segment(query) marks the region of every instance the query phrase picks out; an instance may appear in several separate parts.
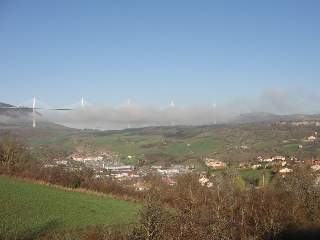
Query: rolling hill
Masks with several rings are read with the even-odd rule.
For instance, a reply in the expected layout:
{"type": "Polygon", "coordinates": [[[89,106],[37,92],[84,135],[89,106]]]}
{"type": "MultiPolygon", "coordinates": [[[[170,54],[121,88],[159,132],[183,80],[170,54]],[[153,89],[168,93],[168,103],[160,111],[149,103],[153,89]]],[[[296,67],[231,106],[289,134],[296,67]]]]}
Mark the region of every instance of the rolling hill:
{"type": "MultiPolygon", "coordinates": [[[[320,121],[320,116],[300,114],[294,115],[278,115],[267,113],[251,113],[241,115],[236,121],[228,123],[204,126],[174,126],[150,127],[110,131],[82,130],[69,128],[47,121],[40,121],[34,130],[31,125],[31,119],[22,123],[0,123],[0,135],[9,131],[25,140],[37,153],[42,152],[47,149],[58,151],[62,150],[69,154],[80,148],[89,151],[111,151],[118,154],[123,162],[129,164],[137,164],[143,162],[147,164],[168,164],[173,163],[203,164],[202,158],[209,156],[228,162],[250,161],[261,155],[269,156],[281,154],[289,157],[296,156],[305,159],[320,158],[320,148],[318,144],[307,144],[302,140],[311,135],[316,131],[319,132],[319,127],[315,125],[294,126],[289,122],[300,121],[320,121]],[[299,145],[303,145],[303,150],[299,149],[299,145]],[[278,124],[282,122],[287,122],[290,124],[278,124]]],[[[6,112],[0,116],[6,116],[6,112]]],[[[1,104],[7,107],[8,104],[1,104]]]]}
{"type": "Polygon", "coordinates": [[[34,239],[40,234],[55,230],[71,229],[100,224],[125,224],[134,221],[134,217],[139,209],[139,205],[134,203],[114,199],[100,196],[90,195],[85,193],[75,192],[60,189],[12,179],[6,177],[0,176],[0,239],[34,239]]]}

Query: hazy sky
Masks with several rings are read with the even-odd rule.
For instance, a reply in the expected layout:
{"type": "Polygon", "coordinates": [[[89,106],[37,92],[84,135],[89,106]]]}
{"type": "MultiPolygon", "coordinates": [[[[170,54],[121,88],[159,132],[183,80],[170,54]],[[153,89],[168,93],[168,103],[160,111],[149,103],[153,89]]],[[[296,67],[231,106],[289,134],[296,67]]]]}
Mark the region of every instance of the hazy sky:
{"type": "Polygon", "coordinates": [[[303,0],[229,1],[206,1],[168,0],[154,1],[130,0],[100,1],[58,0],[52,1],[16,0],[0,0],[0,101],[18,104],[36,95],[42,101],[61,107],[77,101],[84,95],[89,102],[100,104],[121,104],[129,98],[138,104],[159,106],[168,105],[171,98],[177,105],[206,104],[225,102],[238,97],[257,97],[270,89],[299,92],[300,88],[315,95],[320,86],[320,1],[303,0]]]}

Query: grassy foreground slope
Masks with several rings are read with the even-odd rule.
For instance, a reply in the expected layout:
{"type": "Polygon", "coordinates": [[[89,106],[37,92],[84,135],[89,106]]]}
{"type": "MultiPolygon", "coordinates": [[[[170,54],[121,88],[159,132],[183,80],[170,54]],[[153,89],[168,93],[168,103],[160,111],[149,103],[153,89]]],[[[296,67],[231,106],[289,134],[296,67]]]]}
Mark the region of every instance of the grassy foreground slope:
{"type": "Polygon", "coordinates": [[[29,235],[30,237],[35,236],[39,233],[57,229],[64,229],[81,227],[98,224],[122,224],[132,222],[140,206],[130,202],[122,201],[104,197],[95,196],[83,193],[67,191],[52,187],[39,185],[11,179],[6,177],[0,176],[0,239],[19,239],[24,238],[29,235]]]}

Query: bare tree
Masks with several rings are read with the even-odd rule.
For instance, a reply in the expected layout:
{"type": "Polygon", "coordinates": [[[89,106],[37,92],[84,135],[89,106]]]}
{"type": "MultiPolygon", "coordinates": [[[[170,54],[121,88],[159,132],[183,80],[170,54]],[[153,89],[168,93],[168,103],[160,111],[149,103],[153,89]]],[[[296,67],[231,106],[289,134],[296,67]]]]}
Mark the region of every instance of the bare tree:
{"type": "Polygon", "coordinates": [[[29,160],[30,156],[26,146],[11,135],[7,134],[1,139],[0,146],[0,161],[2,170],[7,172],[8,173],[13,172],[11,171],[16,171],[23,168],[28,160],[29,160]]]}

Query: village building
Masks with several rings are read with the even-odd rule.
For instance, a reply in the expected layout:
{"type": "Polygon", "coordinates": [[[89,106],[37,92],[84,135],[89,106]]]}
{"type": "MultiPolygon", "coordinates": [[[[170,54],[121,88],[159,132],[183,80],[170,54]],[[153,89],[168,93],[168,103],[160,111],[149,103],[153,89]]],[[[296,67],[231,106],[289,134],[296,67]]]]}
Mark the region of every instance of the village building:
{"type": "Polygon", "coordinates": [[[213,183],[211,182],[210,181],[207,177],[203,176],[199,179],[199,183],[203,186],[205,186],[209,188],[213,187],[213,183]]]}
{"type": "Polygon", "coordinates": [[[63,165],[64,166],[68,165],[68,161],[64,160],[57,160],[56,163],[58,165],[63,165]]]}
{"type": "Polygon", "coordinates": [[[243,162],[242,161],[239,165],[239,168],[242,169],[249,169],[251,167],[249,163],[243,162]]]}
{"type": "Polygon", "coordinates": [[[91,156],[76,154],[77,155],[72,155],[71,158],[71,160],[83,162],[90,161],[100,161],[104,159],[104,157],[102,156],[91,156]]]}
{"type": "Polygon", "coordinates": [[[319,165],[320,167],[320,160],[312,160],[311,164],[314,165],[319,165]]]}
{"type": "Polygon", "coordinates": [[[285,161],[286,159],[286,157],[282,156],[276,156],[272,157],[272,160],[277,161],[285,161]]]}
{"type": "Polygon", "coordinates": [[[312,142],[316,141],[317,138],[316,137],[312,135],[311,137],[310,135],[307,139],[308,142],[312,142]]]}
{"type": "Polygon", "coordinates": [[[287,168],[283,168],[279,170],[280,175],[281,174],[286,174],[291,173],[294,171],[291,169],[287,168]]]}
{"type": "Polygon", "coordinates": [[[207,167],[215,169],[222,169],[226,168],[226,164],[224,162],[209,158],[206,158],[205,163],[207,167]]]}
{"type": "Polygon", "coordinates": [[[311,169],[314,171],[320,171],[320,165],[315,165],[311,166],[311,169]]]}
{"type": "Polygon", "coordinates": [[[116,172],[130,172],[134,170],[135,169],[134,166],[129,165],[115,166],[105,166],[105,164],[103,164],[103,168],[107,171],[116,172]]]}
{"type": "Polygon", "coordinates": [[[262,165],[260,164],[254,164],[256,165],[252,165],[251,168],[255,170],[257,169],[261,169],[262,167],[262,165]]]}
{"type": "Polygon", "coordinates": [[[272,158],[262,158],[258,161],[261,162],[269,163],[274,161],[274,159],[272,158]]]}
{"type": "Polygon", "coordinates": [[[163,166],[159,165],[155,165],[151,166],[151,170],[152,169],[154,170],[163,169],[163,166]]]}

